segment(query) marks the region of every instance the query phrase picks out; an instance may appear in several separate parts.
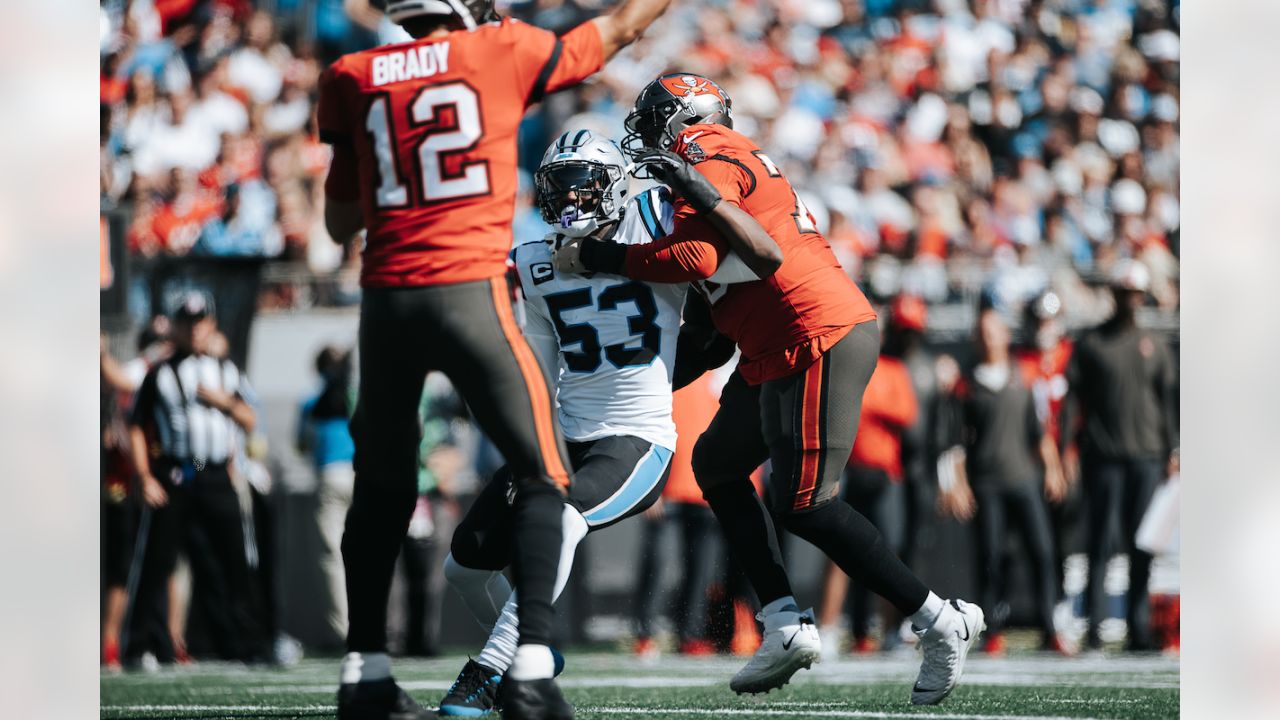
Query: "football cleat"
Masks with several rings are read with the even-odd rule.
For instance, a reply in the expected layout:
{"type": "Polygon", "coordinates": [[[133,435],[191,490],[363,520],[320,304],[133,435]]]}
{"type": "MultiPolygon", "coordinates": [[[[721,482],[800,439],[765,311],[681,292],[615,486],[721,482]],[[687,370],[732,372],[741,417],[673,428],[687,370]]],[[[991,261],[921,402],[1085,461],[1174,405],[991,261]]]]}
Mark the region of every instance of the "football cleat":
{"type": "Polygon", "coordinates": [[[951,693],[959,681],[967,655],[986,626],[983,610],[975,604],[953,599],[944,605],[943,611],[932,626],[927,629],[913,628],[924,656],[920,671],[912,691],[911,702],[918,705],[939,703],[951,693]]]}
{"type": "Polygon", "coordinates": [[[502,716],[505,720],[572,720],[574,716],[573,708],[564,698],[554,680],[549,678],[521,681],[506,676],[500,685],[500,700],[502,716]]]}
{"type": "Polygon", "coordinates": [[[382,680],[346,683],[339,686],[337,720],[433,720],[438,717],[436,712],[421,707],[390,678],[382,680]]]}
{"type": "Polygon", "coordinates": [[[500,672],[469,659],[441,702],[439,712],[440,716],[457,717],[476,717],[490,715],[497,706],[498,692],[503,677],[500,672]]]}
{"type": "Polygon", "coordinates": [[[806,669],[821,659],[821,642],[811,609],[804,612],[783,610],[764,617],[756,616],[764,625],[763,641],[753,657],[730,681],[730,688],[737,693],[756,693],[767,692],[787,684],[795,673],[802,668],[806,669]]]}

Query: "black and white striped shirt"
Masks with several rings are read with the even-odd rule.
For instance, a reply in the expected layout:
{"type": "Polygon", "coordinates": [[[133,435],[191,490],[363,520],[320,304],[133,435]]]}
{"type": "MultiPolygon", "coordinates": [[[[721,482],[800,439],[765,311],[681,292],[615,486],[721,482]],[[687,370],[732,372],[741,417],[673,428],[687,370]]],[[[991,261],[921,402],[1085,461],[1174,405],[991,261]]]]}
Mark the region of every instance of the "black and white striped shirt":
{"type": "Polygon", "coordinates": [[[198,467],[207,464],[219,464],[228,462],[238,442],[240,428],[229,415],[200,401],[196,391],[202,386],[245,398],[248,390],[247,384],[238,368],[229,360],[219,360],[210,356],[192,354],[173,357],[154,366],[147,374],[137,394],[131,422],[145,429],[153,446],[150,453],[175,461],[193,463],[198,467]]]}

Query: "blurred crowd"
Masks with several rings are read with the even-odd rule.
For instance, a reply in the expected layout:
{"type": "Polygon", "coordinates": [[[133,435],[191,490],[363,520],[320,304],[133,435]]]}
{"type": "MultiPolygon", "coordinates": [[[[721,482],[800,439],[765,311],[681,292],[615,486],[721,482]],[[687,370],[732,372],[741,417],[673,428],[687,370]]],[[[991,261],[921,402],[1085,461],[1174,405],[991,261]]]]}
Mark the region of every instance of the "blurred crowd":
{"type": "MultiPolygon", "coordinates": [[[[1068,332],[1141,308],[1177,311],[1179,238],[1179,2],[1168,0],[682,0],[590,83],[546,99],[520,129],[521,186],[512,236],[516,244],[539,239],[546,229],[532,201],[532,174],[546,144],[566,126],[593,128],[620,140],[630,103],[644,83],[665,70],[687,70],[712,77],[732,95],[735,128],[756,139],[795,184],[846,269],[878,305],[890,329],[850,464],[845,499],[874,520],[897,551],[911,560],[915,530],[934,505],[974,529],[982,601],[998,624],[1010,619],[1001,540],[1006,526],[1024,533],[1037,601],[1025,622],[1041,629],[1045,647],[1066,650],[1050,617],[1064,594],[1062,567],[1068,551],[1104,558],[1129,551],[1155,481],[1176,474],[1176,439],[1130,438],[1081,460],[1074,436],[1091,418],[1060,420],[1073,344],[1068,332]],[[940,351],[925,342],[931,315],[949,305],[976,309],[972,340],[940,351]],[[1020,477],[984,477],[982,462],[997,456],[1020,477]]],[[[353,275],[359,248],[333,245],[323,226],[323,183],[330,152],[315,136],[314,110],[319,72],[339,54],[401,39],[373,0],[104,0],[101,4],[101,188],[104,211],[125,212],[134,283],[145,283],[148,264],[171,258],[262,258],[296,283],[353,275]]],[[[185,660],[188,604],[206,630],[239,627],[254,638],[239,647],[204,644],[209,655],[287,662],[298,650],[278,629],[272,597],[270,479],[253,431],[242,428],[217,482],[239,499],[211,521],[252,551],[192,570],[188,584],[171,581],[178,558],[149,562],[139,518],[164,506],[137,479],[130,428],[144,422],[129,410],[146,377],[174,356],[173,323],[148,308],[133,320],[144,327],[134,361],[119,363],[104,349],[104,660],[185,660]],[[252,606],[229,618],[183,593],[221,581],[231,567],[252,606]]],[[[635,650],[653,656],[659,615],[670,614],[679,652],[754,651],[755,625],[740,582],[705,539],[719,535],[686,470],[675,468],[665,503],[646,516],[644,552],[636,558],[635,650]],[[654,543],[671,527],[681,543],[679,584],[663,588],[654,543]]],[[[463,496],[498,464],[446,385],[433,382],[425,395],[420,507],[404,549],[410,595],[403,651],[431,655],[439,644],[440,560],[463,496]]],[[[316,358],[317,391],[300,402],[297,449],[311,459],[318,482],[319,570],[328,580],[334,638],[344,633],[338,539],[351,491],[351,356],[335,346],[316,358]]],[[[854,650],[896,645],[896,618],[880,616],[869,597],[830,571],[822,585],[821,625],[847,628],[854,650]]],[[[500,13],[564,31],[612,4],[606,0],[498,1],[500,13]]],[[[676,396],[681,437],[697,434],[715,400],[716,380],[710,377],[676,396]]],[[[1165,339],[1126,329],[1125,359],[1165,363],[1165,339]]],[[[260,308],[295,308],[306,295],[266,284],[260,308]]],[[[211,331],[183,352],[226,360],[226,340],[211,331]]],[[[234,398],[255,404],[246,381],[236,395],[200,402],[233,422],[234,398]]],[[[1142,417],[1169,432],[1174,411],[1143,396],[1142,417]]],[[[1176,383],[1176,354],[1156,372],[1155,394],[1176,383]]],[[[1096,593],[1085,641],[1096,645],[1103,611],[1096,593]]],[[[310,295],[325,302],[352,303],[359,289],[310,295]]],[[[1143,631],[1129,640],[1138,650],[1171,642],[1143,631]]],[[[1159,626],[1158,617],[1130,616],[1142,628],[1159,626]]]]}
{"type": "MultiPolygon", "coordinates": [[[[568,125],[593,127],[621,140],[623,119],[640,87],[662,71],[685,69],[715,78],[733,97],[735,126],[765,147],[797,187],[848,271],[878,300],[906,291],[933,304],[987,295],[1009,315],[1046,288],[1059,292],[1075,325],[1106,316],[1105,296],[1089,289],[1118,259],[1137,258],[1151,273],[1153,303],[1166,310],[1178,307],[1179,179],[1178,0],[711,0],[678,3],[591,83],[552,97],[528,117],[520,134],[523,187],[513,231],[517,243],[540,237],[545,228],[531,203],[531,175],[546,143],[568,125]]],[[[370,0],[105,0],[101,7],[102,194],[106,202],[132,209],[128,241],[134,256],[254,256],[300,263],[321,276],[358,262],[355,249],[334,247],[324,231],[321,183],[329,158],[313,127],[318,71],[343,52],[404,39],[370,0]]],[[[611,4],[601,0],[498,1],[499,12],[565,31],[611,4]]]]}

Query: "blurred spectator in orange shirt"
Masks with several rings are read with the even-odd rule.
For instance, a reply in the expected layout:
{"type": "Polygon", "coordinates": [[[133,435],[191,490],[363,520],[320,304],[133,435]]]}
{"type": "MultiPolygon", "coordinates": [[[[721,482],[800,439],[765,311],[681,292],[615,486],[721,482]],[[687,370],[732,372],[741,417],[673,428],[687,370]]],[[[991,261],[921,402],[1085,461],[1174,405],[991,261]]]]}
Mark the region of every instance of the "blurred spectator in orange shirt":
{"type": "Polygon", "coordinates": [[[200,188],[197,174],[190,170],[174,168],[170,175],[172,188],[169,200],[159,205],[153,213],[139,213],[129,234],[130,247],[135,252],[148,256],[159,254],[181,255],[186,253],[194,246],[205,222],[217,216],[221,209],[221,204],[218,198],[200,188]]]}
{"type": "MultiPolygon", "coordinates": [[[[906,539],[906,498],[903,482],[902,437],[904,430],[916,421],[918,406],[910,374],[902,360],[882,353],[864,394],[857,434],[845,475],[844,500],[873,522],[883,535],[890,548],[900,554],[906,539]]],[[[832,563],[828,563],[824,579],[823,597],[819,615],[819,628],[833,629],[838,627],[849,583],[848,577],[832,563]]],[[[873,613],[871,593],[860,585],[854,588],[852,597],[851,626],[855,652],[869,652],[877,648],[870,634],[873,613]]],[[[885,643],[892,646],[897,638],[896,625],[886,622],[885,643]]],[[[823,640],[827,652],[838,651],[839,642],[827,642],[823,640]]]]}

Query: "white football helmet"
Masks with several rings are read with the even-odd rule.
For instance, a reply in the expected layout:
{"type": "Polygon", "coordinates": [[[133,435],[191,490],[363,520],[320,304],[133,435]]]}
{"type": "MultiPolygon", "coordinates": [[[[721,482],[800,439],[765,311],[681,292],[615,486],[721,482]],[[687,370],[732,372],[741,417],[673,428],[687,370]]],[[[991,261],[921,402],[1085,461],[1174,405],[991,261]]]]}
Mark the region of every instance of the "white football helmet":
{"type": "Polygon", "coordinates": [[[458,16],[467,29],[473,29],[481,24],[499,19],[493,7],[493,0],[389,0],[386,4],[385,11],[392,21],[398,24],[410,18],[426,15],[458,16]]]}
{"type": "Polygon", "coordinates": [[[565,132],[548,148],[534,177],[536,203],[544,220],[559,233],[571,237],[585,237],[605,225],[619,220],[626,198],[628,182],[625,157],[616,143],[585,129],[565,132]]]}

